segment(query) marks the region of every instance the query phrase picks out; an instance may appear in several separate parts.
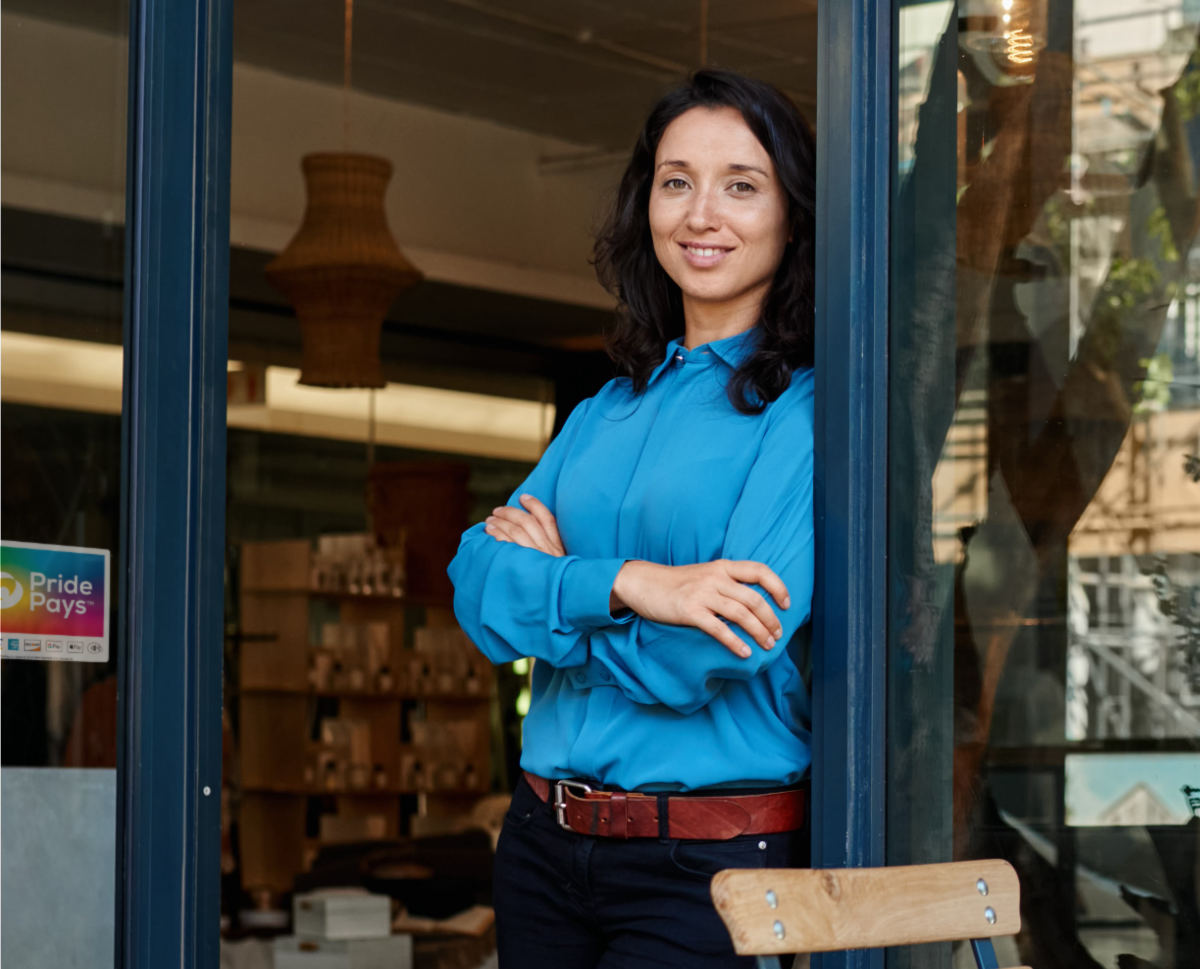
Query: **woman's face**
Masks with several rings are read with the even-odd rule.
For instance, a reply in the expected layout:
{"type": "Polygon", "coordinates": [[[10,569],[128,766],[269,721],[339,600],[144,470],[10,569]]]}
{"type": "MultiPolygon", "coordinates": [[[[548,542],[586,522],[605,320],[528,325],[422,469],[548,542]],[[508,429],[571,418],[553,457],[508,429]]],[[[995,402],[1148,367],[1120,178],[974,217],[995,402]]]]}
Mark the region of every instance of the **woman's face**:
{"type": "Polygon", "coordinates": [[[664,270],[682,291],[686,315],[702,310],[711,320],[712,312],[726,310],[755,322],[788,242],[787,198],[769,155],[736,109],[695,107],[679,116],[666,129],[657,148],[649,206],[649,222],[656,255],[664,270]]]}

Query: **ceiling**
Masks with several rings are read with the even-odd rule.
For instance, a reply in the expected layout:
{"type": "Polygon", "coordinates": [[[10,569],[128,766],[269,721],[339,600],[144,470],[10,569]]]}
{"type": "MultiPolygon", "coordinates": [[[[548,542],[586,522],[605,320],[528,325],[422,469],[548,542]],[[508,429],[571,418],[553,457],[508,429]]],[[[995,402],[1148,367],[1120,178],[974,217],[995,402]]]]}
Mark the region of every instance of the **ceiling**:
{"type": "MultiPolygon", "coordinates": [[[[816,0],[354,0],[353,87],[379,95],[483,119],[605,150],[627,150],[650,103],[701,61],[701,45],[706,42],[708,63],[754,74],[785,88],[811,117],[815,114],[816,52],[816,0]],[[701,28],[702,11],[707,7],[707,30],[701,28]]],[[[343,73],[343,0],[234,0],[235,59],[290,75],[341,85],[343,73]]],[[[112,32],[124,29],[126,0],[5,0],[5,10],[112,32]]]]}
{"type": "MultiPolygon", "coordinates": [[[[708,63],[753,74],[778,84],[815,120],[816,49],[816,0],[633,0],[354,0],[353,88],[380,96],[493,122],[580,145],[565,164],[627,152],[650,104],[702,61],[701,46],[706,42],[708,63]]],[[[472,365],[475,356],[519,374],[545,366],[522,358],[523,349],[596,349],[610,311],[427,282],[398,301],[389,317],[386,339],[407,340],[404,356],[444,365],[472,365]]],[[[292,76],[340,86],[343,73],[343,0],[233,0],[235,60],[292,76]]],[[[287,309],[260,277],[266,253],[233,253],[233,320],[247,341],[277,344],[281,332],[294,330],[287,309]]],[[[21,14],[114,34],[128,32],[128,0],[4,0],[5,15],[21,14]]],[[[6,265],[18,249],[9,245],[6,265]]]]}

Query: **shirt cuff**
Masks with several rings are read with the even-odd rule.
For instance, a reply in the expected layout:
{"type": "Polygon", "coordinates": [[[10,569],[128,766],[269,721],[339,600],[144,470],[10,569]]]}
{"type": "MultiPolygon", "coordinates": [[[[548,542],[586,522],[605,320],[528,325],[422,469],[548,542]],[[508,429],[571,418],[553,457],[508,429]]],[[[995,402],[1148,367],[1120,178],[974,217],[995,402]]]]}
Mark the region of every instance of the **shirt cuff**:
{"type": "Polygon", "coordinates": [[[578,629],[597,628],[631,620],[632,612],[617,619],[610,613],[610,602],[613,585],[618,572],[627,560],[622,559],[575,559],[566,566],[562,576],[559,595],[559,615],[572,627],[578,629]]]}

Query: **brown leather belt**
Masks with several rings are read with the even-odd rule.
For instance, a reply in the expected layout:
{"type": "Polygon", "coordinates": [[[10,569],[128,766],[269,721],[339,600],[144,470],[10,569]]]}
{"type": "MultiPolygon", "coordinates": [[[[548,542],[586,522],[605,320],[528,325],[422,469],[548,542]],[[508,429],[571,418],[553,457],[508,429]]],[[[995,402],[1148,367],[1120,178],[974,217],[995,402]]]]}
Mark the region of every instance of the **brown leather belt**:
{"type": "Polygon", "coordinates": [[[676,795],[597,790],[579,781],[552,781],[523,771],[526,782],[542,801],[553,805],[560,827],[582,834],[622,839],[650,837],[725,840],[740,835],[766,834],[797,830],[804,826],[806,813],[806,790],[795,789],[748,795],[676,795]]]}

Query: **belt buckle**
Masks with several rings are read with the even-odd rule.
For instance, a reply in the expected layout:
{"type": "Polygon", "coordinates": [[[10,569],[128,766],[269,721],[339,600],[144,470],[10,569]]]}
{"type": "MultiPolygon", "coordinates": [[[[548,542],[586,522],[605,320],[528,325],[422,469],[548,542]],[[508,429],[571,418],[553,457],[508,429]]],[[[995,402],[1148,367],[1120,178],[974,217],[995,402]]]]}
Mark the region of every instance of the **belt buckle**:
{"type": "Polygon", "coordinates": [[[557,823],[564,830],[573,830],[570,826],[566,816],[567,805],[565,799],[567,791],[584,795],[593,793],[593,788],[585,783],[571,780],[557,780],[554,784],[554,806],[557,823]]]}

